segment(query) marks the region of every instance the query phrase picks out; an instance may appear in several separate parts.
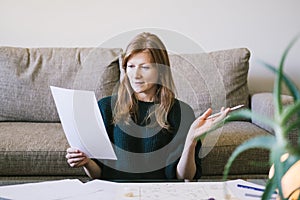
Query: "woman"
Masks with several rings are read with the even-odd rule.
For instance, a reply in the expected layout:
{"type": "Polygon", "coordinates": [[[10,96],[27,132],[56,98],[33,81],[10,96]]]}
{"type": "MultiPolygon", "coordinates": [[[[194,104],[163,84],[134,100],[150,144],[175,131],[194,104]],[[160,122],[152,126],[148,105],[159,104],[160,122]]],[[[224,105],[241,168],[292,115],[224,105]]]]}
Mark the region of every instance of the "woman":
{"type": "Polygon", "coordinates": [[[67,156],[68,162],[71,167],[83,167],[88,176],[92,178],[113,179],[199,179],[201,175],[201,161],[198,155],[201,147],[201,141],[197,139],[200,135],[210,128],[214,120],[219,120],[225,117],[229,110],[227,109],[218,117],[207,119],[212,112],[210,108],[201,116],[196,121],[192,108],[185,103],[176,99],[174,94],[175,88],[171,72],[168,54],[164,45],[160,39],[155,35],[148,33],[141,33],[134,38],[129,44],[124,55],[123,60],[124,77],[122,79],[116,95],[101,99],[98,103],[106,128],[109,137],[114,147],[118,160],[114,161],[90,159],[82,152],[74,148],[67,149],[67,156]]]}

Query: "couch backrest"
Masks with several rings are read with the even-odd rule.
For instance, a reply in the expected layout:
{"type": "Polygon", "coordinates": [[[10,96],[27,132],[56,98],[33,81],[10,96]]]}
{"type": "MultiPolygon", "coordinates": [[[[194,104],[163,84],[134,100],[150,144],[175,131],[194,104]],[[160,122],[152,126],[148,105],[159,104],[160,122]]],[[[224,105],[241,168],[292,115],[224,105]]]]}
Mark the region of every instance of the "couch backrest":
{"type": "Polygon", "coordinates": [[[0,47],[0,121],[25,121],[58,122],[59,118],[55,106],[50,90],[50,85],[67,88],[77,89],[92,90],[96,92],[96,97],[100,98],[104,96],[110,95],[119,78],[118,59],[122,49],[88,48],[26,48],[0,47]]]}
{"type": "MultiPolygon", "coordinates": [[[[121,49],[95,48],[26,48],[0,47],[0,121],[27,121],[58,122],[59,118],[55,106],[49,87],[51,85],[65,88],[91,90],[95,91],[97,99],[111,95],[114,88],[118,83],[120,74],[118,59],[122,51],[121,49]]],[[[207,53],[177,55],[170,55],[171,68],[177,90],[178,98],[187,103],[192,107],[197,117],[208,108],[211,107],[215,110],[219,110],[223,106],[234,106],[240,104],[249,105],[248,98],[249,96],[247,82],[250,52],[245,48],[232,49],[207,53]]]]}
{"type": "Polygon", "coordinates": [[[217,51],[206,53],[190,54],[170,55],[171,67],[178,94],[178,98],[189,104],[193,109],[197,117],[209,108],[211,108],[217,113],[221,107],[232,107],[243,103],[245,107],[249,107],[249,93],[247,81],[248,75],[250,52],[247,48],[236,48],[236,49],[232,49],[217,51]]]}

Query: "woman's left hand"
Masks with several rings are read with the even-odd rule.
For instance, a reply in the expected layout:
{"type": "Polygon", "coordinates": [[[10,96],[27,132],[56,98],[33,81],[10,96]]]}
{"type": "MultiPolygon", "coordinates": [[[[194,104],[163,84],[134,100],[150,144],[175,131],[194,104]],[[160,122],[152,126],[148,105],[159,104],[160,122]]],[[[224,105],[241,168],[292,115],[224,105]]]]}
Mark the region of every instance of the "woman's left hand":
{"type": "Polygon", "coordinates": [[[212,109],[210,107],[206,112],[196,119],[192,124],[189,130],[188,137],[188,138],[192,143],[196,142],[197,138],[198,138],[211,128],[213,125],[225,118],[228,113],[230,110],[230,108],[224,109],[223,107],[221,110],[221,114],[215,117],[208,118],[211,114],[212,113],[212,109]]]}

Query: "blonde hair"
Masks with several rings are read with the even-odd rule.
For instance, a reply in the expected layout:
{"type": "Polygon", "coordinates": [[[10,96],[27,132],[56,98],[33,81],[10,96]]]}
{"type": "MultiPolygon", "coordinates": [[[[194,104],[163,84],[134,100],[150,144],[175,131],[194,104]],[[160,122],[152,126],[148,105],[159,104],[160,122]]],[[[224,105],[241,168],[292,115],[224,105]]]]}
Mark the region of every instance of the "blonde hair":
{"type": "Polygon", "coordinates": [[[131,56],[141,52],[148,52],[152,59],[153,63],[155,63],[159,73],[159,76],[157,86],[157,90],[154,98],[154,102],[159,106],[156,106],[153,112],[149,114],[148,118],[153,114],[155,114],[156,120],[159,125],[163,128],[170,130],[170,125],[167,119],[168,114],[170,110],[174,103],[175,97],[174,90],[175,92],[175,87],[171,72],[169,59],[167,51],[163,43],[156,35],[149,33],[143,33],[139,34],[131,41],[127,47],[122,60],[122,68],[125,70],[125,74],[118,89],[118,93],[113,115],[114,119],[113,121],[115,124],[121,121],[123,121],[128,124],[131,116],[136,122],[138,107],[137,100],[131,87],[128,77],[126,73],[127,62],[131,56]]]}

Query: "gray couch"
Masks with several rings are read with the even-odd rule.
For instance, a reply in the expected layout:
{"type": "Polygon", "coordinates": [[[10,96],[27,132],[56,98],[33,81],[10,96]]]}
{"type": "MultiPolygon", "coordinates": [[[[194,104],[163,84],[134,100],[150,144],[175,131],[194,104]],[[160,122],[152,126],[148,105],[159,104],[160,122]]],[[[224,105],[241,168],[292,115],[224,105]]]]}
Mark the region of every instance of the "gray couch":
{"type": "MultiPolygon", "coordinates": [[[[32,48],[0,47],[0,136],[1,140],[0,149],[0,182],[4,184],[15,182],[69,178],[88,179],[82,169],[69,168],[65,158],[65,150],[69,147],[63,131],[50,90],[49,85],[68,88],[90,90],[94,91],[98,99],[112,94],[118,84],[120,73],[119,67],[120,63],[119,59],[122,49],[94,48],[32,48]]],[[[247,85],[250,51],[245,48],[240,48],[213,52],[183,55],[170,55],[172,70],[177,90],[177,97],[191,105],[197,117],[210,106],[216,111],[223,106],[232,106],[243,104],[260,113],[272,113],[272,94],[257,94],[250,96],[247,85]]],[[[271,134],[268,129],[258,122],[253,122],[241,119],[230,123],[210,134],[203,141],[203,149],[199,156],[203,157],[203,179],[221,178],[224,166],[229,156],[236,147],[247,139],[260,135],[271,134]]],[[[243,153],[234,163],[231,170],[230,178],[265,178],[268,172],[268,152],[260,149],[254,149],[243,153]]]]}

